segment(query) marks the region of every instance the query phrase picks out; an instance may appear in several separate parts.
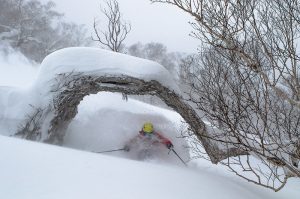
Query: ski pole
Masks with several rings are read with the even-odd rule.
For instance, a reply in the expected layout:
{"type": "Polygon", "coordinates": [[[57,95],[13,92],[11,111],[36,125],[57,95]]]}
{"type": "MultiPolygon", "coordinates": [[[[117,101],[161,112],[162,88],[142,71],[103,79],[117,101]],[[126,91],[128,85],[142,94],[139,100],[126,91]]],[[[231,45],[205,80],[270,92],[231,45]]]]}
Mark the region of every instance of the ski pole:
{"type": "Polygon", "coordinates": [[[113,152],[125,150],[124,148],[120,148],[122,149],[117,149],[104,151],[96,152],[94,153],[104,153],[113,152]]]}
{"type": "Polygon", "coordinates": [[[183,161],[183,160],[177,153],[174,149],[171,149],[175,155],[179,158],[184,165],[187,166],[186,162],[183,161]]]}

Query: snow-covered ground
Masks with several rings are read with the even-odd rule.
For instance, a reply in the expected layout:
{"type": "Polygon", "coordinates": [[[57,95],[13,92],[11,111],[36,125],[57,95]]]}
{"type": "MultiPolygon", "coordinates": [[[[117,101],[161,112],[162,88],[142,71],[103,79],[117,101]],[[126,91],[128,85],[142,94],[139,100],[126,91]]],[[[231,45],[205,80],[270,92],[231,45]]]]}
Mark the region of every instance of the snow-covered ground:
{"type": "MultiPolygon", "coordinates": [[[[120,94],[102,93],[85,97],[79,106],[79,112],[69,127],[64,142],[64,147],[59,147],[12,138],[0,136],[0,199],[48,199],[105,198],[109,199],[114,198],[130,199],[135,198],[162,198],[183,199],[201,198],[260,199],[300,199],[300,179],[291,179],[285,188],[278,193],[268,190],[246,182],[230,174],[223,168],[215,166],[204,160],[190,162],[188,168],[184,167],[174,154],[170,153],[164,148],[163,155],[145,162],[136,161],[132,153],[118,152],[102,154],[91,152],[114,149],[123,147],[124,143],[139,131],[143,122],[148,121],[155,123],[155,128],[167,136],[173,141],[175,148],[184,159],[188,159],[188,154],[185,148],[186,142],[179,138],[179,128],[181,117],[175,112],[160,108],[131,99],[125,102],[120,94]]],[[[11,65],[28,67],[29,63],[15,53],[10,55],[10,60],[2,54],[0,58],[0,74],[7,74],[0,82],[0,91],[11,91],[10,98],[2,101],[8,104],[0,106],[22,106],[22,98],[17,96],[23,92],[28,94],[24,82],[30,85],[36,74],[35,70],[28,69],[23,75],[18,73],[18,68],[9,75],[7,67],[11,65]],[[1,85],[8,86],[19,86],[24,88],[15,92],[11,89],[1,87],[1,85]]],[[[12,120],[25,113],[11,113],[0,111],[0,134],[9,135],[14,130],[9,123],[7,116],[12,120]]]]}
{"type": "Polygon", "coordinates": [[[132,199],[136,198],[151,199],[163,199],[167,198],[176,199],[197,199],[201,198],[220,199],[299,199],[299,182],[291,182],[285,189],[278,193],[244,182],[238,181],[201,169],[188,169],[180,167],[155,164],[118,158],[106,155],[99,154],[68,149],[60,147],[37,143],[0,136],[0,149],[1,153],[0,160],[1,164],[0,175],[0,198],[7,199],[78,199],[86,198],[91,199],[105,198],[106,199],[132,199]]]}

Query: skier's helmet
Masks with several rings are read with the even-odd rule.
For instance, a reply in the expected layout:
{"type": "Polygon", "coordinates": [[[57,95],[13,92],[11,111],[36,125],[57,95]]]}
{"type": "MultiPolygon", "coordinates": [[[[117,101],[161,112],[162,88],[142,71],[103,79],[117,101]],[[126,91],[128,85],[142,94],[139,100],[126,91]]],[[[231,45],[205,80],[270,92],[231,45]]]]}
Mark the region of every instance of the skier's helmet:
{"type": "Polygon", "coordinates": [[[153,131],[153,124],[149,122],[145,123],[144,122],[143,128],[143,132],[148,133],[152,133],[153,131]]]}

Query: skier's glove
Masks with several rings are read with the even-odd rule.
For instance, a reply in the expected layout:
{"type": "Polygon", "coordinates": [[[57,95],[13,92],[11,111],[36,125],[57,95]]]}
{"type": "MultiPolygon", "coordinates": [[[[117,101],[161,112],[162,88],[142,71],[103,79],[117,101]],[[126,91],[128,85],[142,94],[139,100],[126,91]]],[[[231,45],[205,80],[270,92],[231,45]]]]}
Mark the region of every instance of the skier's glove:
{"type": "Polygon", "coordinates": [[[172,143],[167,143],[166,145],[169,150],[172,150],[174,147],[172,143]]]}
{"type": "Polygon", "coordinates": [[[126,152],[130,151],[130,148],[127,144],[126,146],[125,144],[124,149],[126,152]]]}

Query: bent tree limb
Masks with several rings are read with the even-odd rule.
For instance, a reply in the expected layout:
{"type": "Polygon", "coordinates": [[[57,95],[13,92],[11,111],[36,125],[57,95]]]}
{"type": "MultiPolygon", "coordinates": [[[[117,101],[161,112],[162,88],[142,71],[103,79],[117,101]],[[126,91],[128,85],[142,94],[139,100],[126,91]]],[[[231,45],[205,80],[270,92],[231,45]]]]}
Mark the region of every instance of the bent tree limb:
{"type": "MultiPolygon", "coordinates": [[[[229,148],[225,150],[221,150],[215,141],[210,139],[211,137],[206,130],[205,125],[194,110],[179,95],[165,87],[158,82],[153,80],[148,82],[143,80],[127,76],[105,76],[89,75],[81,73],[72,73],[60,74],[56,79],[56,83],[53,84],[51,92],[55,92],[55,97],[49,106],[49,107],[53,107],[51,111],[44,112],[48,115],[39,118],[49,118],[37,124],[41,126],[49,125],[47,132],[42,132],[40,128],[35,127],[38,131],[34,133],[36,137],[45,137],[40,141],[56,144],[61,144],[65,135],[66,130],[69,124],[76,115],[78,111],[78,106],[80,102],[85,96],[98,93],[104,91],[122,93],[128,95],[153,95],[158,97],[163,100],[166,104],[180,114],[189,125],[202,144],[210,158],[212,163],[217,163],[229,157],[246,154],[248,153],[235,147],[229,148]],[[45,136],[39,135],[37,134],[42,134],[45,136]],[[47,125],[47,121],[50,121],[47,125]]],[[[27,135],[28,133],[33,134],[31,130],[26,132],[26,129],[21,129],[19,133],[25,138],[31,139],[32,136],[27,135]]]]}
{"type": "MultiPolygon", "coordinates": [[[[194,109],[181,96],[154,80],[146,81],[133,77],[122,75],[103,75],[80,73],[71,72],[60,74],[57,76],[50,92],[53,96],[53,98],[46,107],[36,107],[31,115],[32,119],[28,116],[21,129],[17,134],[22,137],[28,139],[41,141],[53,144],[62,144],[68,126],[77,113],[79,103],[86,96],[104,91],[109,92],[118,92],[127,95],[151,95],[156,96],[163,100],[166,104],[180,114],[190,127],[205,150],[212,163],[216,164],[224,160],[234,157],[239,157],[244,155],[249,156],[251,152],[239,145],[232,142],[228,143],[212,134],[212,132],[208,131],[204,123],[194,109]],[[35,110],[40,110],[38,118],[35,110]]],[[[273,162],[277,161],[276,156],[273,162]]]]}

